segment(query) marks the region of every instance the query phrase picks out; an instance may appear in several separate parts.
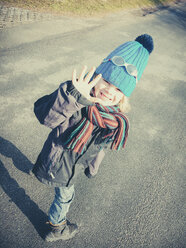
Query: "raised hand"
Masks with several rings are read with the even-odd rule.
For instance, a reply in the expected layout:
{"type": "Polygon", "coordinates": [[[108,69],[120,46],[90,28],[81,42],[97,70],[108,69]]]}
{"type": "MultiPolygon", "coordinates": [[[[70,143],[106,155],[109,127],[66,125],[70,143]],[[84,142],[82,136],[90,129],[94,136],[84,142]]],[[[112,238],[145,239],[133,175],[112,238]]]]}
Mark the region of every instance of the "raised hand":
{"type": "Polygon", "coordinates": [[[86,76],[85,78],[85,76],[87,68],[87,66],[84,66],[80,74],[78,80],[77,77],[77,73],[75,68],[72,74],[72,82],[76,89],[85,97],[90,101],[95,102],[100,102],[98,101],[100,100],[95,97],[90,96],[91,89],[94,87],[101,78],[102,75],[101,74],[97,75],[90,83],[90,80],[92,77],[96,69],[97,68],[93,67],[91,69],[86,76]]]}

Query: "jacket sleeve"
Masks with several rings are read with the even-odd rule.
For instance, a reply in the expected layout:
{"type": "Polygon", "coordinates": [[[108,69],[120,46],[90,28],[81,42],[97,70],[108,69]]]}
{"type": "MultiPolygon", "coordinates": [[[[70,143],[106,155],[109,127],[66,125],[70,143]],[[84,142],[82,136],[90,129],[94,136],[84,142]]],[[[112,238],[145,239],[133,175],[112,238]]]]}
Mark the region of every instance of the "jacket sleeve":
{"type": "Polygon", "coordinates": [[[71,117],[74,113],[78,111],[82,108],[89,105],[92,105],[92,103],[82,96],[80,92],[73,86],[72,81],[68,81],[61,84],[58,89],[51,94],[43,97],[37,100],[34,105],[34,112],[40,123],[44,125],[53,129],[64,122],[71,117]]]}
{"type": "Polygon", "coordinates": [[[97,154],[92,161],[89,162],[89,172],[92,177],[94,177],[97,173],[100,165],[105,155],[105,153],[103,149],[101,149],[97,154]]]}

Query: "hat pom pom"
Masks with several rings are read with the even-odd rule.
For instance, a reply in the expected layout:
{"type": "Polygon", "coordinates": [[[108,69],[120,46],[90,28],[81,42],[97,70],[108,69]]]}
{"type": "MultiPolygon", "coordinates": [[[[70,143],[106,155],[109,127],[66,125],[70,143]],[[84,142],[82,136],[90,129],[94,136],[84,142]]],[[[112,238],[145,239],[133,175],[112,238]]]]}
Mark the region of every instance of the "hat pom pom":
{"type": "Polygon", "coordinates": [[[151,36],[147,34],[144,34],[139,36],[134,40],[136,41],[143,45],[143,47],[147,49],[149,53],[149,54],[153,51],[154,47],[153,40],[151,36]]]}

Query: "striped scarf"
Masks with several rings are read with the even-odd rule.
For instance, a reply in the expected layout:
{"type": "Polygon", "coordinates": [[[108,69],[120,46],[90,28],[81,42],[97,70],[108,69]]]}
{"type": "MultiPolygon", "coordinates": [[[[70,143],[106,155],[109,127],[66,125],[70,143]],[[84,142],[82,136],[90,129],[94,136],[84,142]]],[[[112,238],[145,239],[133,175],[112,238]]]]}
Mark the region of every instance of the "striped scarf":
{"type": "Polygon", "coordinates": [[[100,132],[98,138],[104,143],[108,143],[112,141],[111,148],[113,150],[118,150],[122,147],[124,148],[128,134],[129,125],[127,119],[124,115],[119,112],[119,108],[114,106],[106,107],[102,105],[96,103],[94,106],[90,106],[86,107],[86,113],[82,120],[78,124],[75,128],[70,135],[69,139],[65,143],[67,149],[73,150],[73,151],[82,155],[85,149],[85,146],[90,138],[95,126],[100,127],[100,132]]]}

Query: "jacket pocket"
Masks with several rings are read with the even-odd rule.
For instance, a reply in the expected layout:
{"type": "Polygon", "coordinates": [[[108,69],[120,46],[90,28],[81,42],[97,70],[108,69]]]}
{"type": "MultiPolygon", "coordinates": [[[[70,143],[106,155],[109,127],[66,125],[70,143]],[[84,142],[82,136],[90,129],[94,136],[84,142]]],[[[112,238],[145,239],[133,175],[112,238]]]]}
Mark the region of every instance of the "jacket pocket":
{"type": "Polygon", "coordinates": [[[74,170],[76,161],[76,154],[71,151],[63,150],[61,154],[60,153],[60,157],[58,153],[58,158],[53,166],[49,169],[48,173],[51,179],[56,180],[54,181],[59,181],[64,184],[67,184],[74,174],[74,170]]]}
{"type": "Polygon", "coordinates": [[[52,146],[52,150],[51,148],[50,155],[49,154],[48,159],[47,163],[48,165],[47,167],[47,171],[48,175],[54,179],[56,176],[56,172],[60,169],[61,165],[60,164],[60,160],[63,155],[63,151],[64,152],[62,147],[54,144],[53,142],[52,146]]]}

